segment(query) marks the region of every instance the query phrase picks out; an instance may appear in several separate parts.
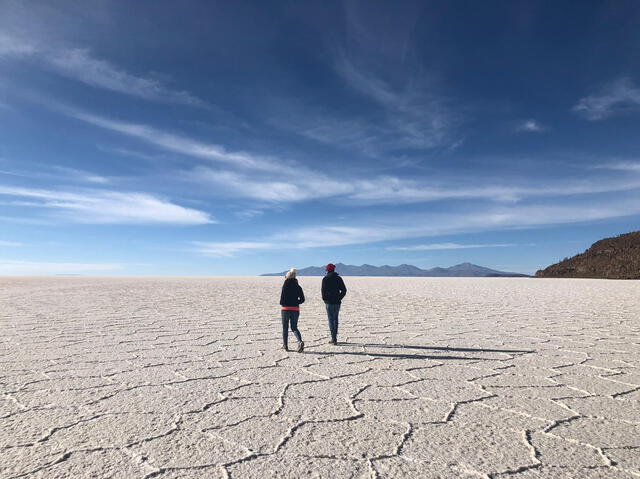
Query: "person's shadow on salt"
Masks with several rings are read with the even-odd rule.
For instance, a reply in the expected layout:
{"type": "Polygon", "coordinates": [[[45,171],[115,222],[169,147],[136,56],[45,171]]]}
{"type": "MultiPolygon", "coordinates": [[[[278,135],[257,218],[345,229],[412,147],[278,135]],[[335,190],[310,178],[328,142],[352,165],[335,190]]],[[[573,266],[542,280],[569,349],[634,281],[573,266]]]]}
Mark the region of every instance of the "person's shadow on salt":
{"type": "MultiPolygon", "coordinates": [[[[334,350],[325,352],[307,349],[307,354],[330,355],[347,355],[364,356],[384,358],[392,358],[422,360],[471,360],[476,361],[499,360],[499,359],[483,357],[457,356],[434,354],[430,355],[426,354],[411,354],[408,352],[401,352],[393,353],[389,352],[363,351],[334,350]]],[[[401,350],[426,350],[439,351],[489,353],[526,354],[534,353],[535,351],[528,350],[506,349],[474,348],[446,347],[385,344],[364,343],[340,342],[340,346],[353,346],[369,348],[381,348],[401,350]]]]}

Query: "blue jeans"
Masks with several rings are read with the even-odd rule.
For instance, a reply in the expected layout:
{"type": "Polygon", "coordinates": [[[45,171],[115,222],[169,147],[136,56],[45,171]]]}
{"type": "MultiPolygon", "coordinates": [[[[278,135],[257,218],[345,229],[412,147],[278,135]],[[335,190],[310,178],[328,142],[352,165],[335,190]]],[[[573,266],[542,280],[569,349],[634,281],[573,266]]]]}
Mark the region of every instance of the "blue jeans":
{"type": "Polygon", "coordinates": [[[299,311],[285,310],[281,310],[282,323],[282,327],[283,345],[288,348],[288,330],[290,325],[292,331],[298,341],[298,342],[302,342],[302,338],[297,326],[300,312],[299,311]]]}
{"type": "Polygon", "coordinates": [[[328,318],[328,322],[332,341],[337,343],[338,326],[339,322],[338,317],[341,304],[325,304],[326,309],[328,318]]]}

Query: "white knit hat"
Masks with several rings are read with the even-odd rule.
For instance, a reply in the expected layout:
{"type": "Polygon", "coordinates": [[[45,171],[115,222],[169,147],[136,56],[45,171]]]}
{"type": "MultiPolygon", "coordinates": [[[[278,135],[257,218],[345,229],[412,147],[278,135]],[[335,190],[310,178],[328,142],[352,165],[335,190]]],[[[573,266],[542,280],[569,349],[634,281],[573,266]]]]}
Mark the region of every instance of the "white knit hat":
{"type": "Polygon", "coordinates": [[[297,272],[295,268],[292,268],[286,273],[285,278],[287,279],[296,278],[296,272],[297,272]]]}

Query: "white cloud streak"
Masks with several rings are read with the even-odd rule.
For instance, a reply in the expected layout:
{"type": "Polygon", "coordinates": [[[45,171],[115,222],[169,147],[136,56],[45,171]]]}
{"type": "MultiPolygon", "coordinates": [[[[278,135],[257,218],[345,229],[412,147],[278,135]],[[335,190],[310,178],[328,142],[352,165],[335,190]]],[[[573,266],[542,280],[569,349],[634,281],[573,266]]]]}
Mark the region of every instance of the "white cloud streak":
{"type": "Polygon", "coordinates": [[[19,247],[24,245],[23,243],[11,241],[1,241],[0,239],[0,247],[19,247]]]}
{"type": "Polygon", "coordinates": [[[345,197],[357,204],[405,204],[458,199],[479,199],[495,202],[518,202],[526,198],[583,195],[611,192],[619,192],[640,189],[640,180],[590,181],[558,183],[542,187],[510,186],[491,184],[476,186],[465,186],[462,181],[435,186],[423,181],[406,180],[393,177],[380,177],[369,180],[339,180],[320,175],[312,175],[280,179],[256,178],[252,176],[197,167],[190,175],[194,178],[217,185],[220,191],[241,197],[280,203],[304,201],[313,199],[345,197]]]}
{"type": "Polygon", "coordinates": [[[640,172],[640,162],[628,161],[620,161],[618,162],[614,162],[598,165],[593,168],[598,169],[603,169],[620,171],[635,172],[640,172]]]}
{"type": "Polygon", "coordinates": [[[286,203],[333,197],[350,194],[353,190],[353,186],[348,182],[335,180],[325,175],[301,168],[294,174],[286,170],[273,174],[263,173],[258,177],[251,175],[228,171],[222,171],[204,167],[197,167],[185,176],[194,180],[217,185],[218,191],[229,194],[252,199],[277,203],[286,203]]]}
{"type": "Polygon", "coordinates": [[[485,248],[499,248],[521,246],[517,244],[469,244],[447,243],[435,243],[433,244],[426,244],[401,247],[387,247],[386,250],[407,251],[421,251],[444,250],[466,249],[485,248]]]}
{"type": "Polygon", "coordinates": [[[640,201],[634,197],[628,199],[605,202],[592,201],[573,206],[557,205],[506,206],[489,208],[475,213],[459,214],[409,215],[369,219],[365,225],[322,225],[293,229],[284,234],[278,234],[265,238],[263,244],[278,247],[294,244],[299,248],[331,247],[380,242],[405,239],[508,229],[540,227],[550,225],[594,221],[640,214],[640,201]]]}
{"type": "Polygon", "coordinates": [[[325,198],[347,198],[354,205],[371,204],[406,204],[458,199],[480,199],[493,202],[519,202],[526,198],[584,195],[613,192],[620,192],[640,189],[640,179],[590,180],[548,183],[544,186],[535,187],[520,185],[482,184],[476,179],[468,181],[474,186],[467,186],[464,179],[436,184],[422,180],[411,180],[394,177],[376,177],[367,180],[331,177],[302,168],[295,174],[284,171],[275,174],[263,173],[259,175],[217,170],[206,167],[198,167],[185,174],[188,179],[215,185],[218,192],[244,198],[279,203],[297,202],[325,198]]]}
{"type": "Polygon", "coordinates": [[[345,40],[333,49],[333,66],[347,87],[367,101],[360,117],[365,127],[360,129],[356,123],[355,131],[361,130],[361,141],[365,150],[369,149],[375,155],[394,149],[429,149],[449,143],[449,133],[461,120],[461,114],[453,109],[451,100],[444,95],[444,90],[436,80],[437,74],[427,68],[416,54],[412,33],[420,8],[412,8],[413,14],[397,16],[394,10],[381,6],[378,15],[388,15],[384,33],[380,31],[376,18],[371,12],[376,10],[379,6],[345,4],[345,40]]]}
{"type": "Polygon", "coordinates": [[[287,239],[303,247],[319,247],[369,243],[402,239],[484,231],[522,228],[600,220],[640,214],[640,200],[634,199],[606,202],[584,202],[576,206],[553,205],[537,205],[491,208],[476,213],[443,215],[416,215],[397,218],[385,218],[375,221],[369,221],[366,226],[324,226],[305,228],[287,233],[287,239]]]}
{"type": "Polygon", "coordinates": [[[373,203],[413,203],[435,201],[447,199],[481,199],[502,202],[517,202],[525,198],[583,195],[611,192],[619,192],[640,189],[640,180],[629,179],[619,180],[590,180],[548,183],[544,186],[535,186],[489,184],[476,186],[479,180],[473,181],[474,186],[465,185],[463,179],[447,184],[434,185],[421,181],[405,180],[389,177],[370,180],[364,180],[357,184],[357,189],[349,196],[353,199],[373,203]]]}
{"type": "Polygon", "coordinates": [[[457,108],[454,102],[444,94],[444,90],[415,58],[411,61],[405,61],[411,38],[409,23],[394,30],[391,41],[386,35],[381,36],[378,29],[359,20],[359,14],[355,13],[347,18],[347,35],[351,40],[334,47],[329,56],[332,67],[346,88],[338,94],[353,96],[346,101],[350,108],[321,105],[290,98],[279,99],[272,104],[270,122],[275,126],[339,149],[353,151],[372,157],[384,158],[390,152],[401,150],[426,150],[453,144],[457,141],[450,138],[452,130],[462,121],[462,108],[457,108]]]}
{"type": "Polygon", "coordinates": [[[271,159],[240,152],[231,152],[219,145],[201,142],[187,137],[160,130],[150,126],[113,120],[62,106],[53,107],[68,115],[101,128],[139,139],[147,143],[171,152],[206,160],[224,163],[232,166],[262,170],[286,169],[285,165],[279,164],[271,159]]]}
{"type": "Polygon", "coordinates": [[[476,177],[466,185],[463,177],[453,181],[436,183],[423,180],[411,180],[388,176],[379,176],[369,179],[330,176],[292,162],[285,162],[275,158],[255,155],[250,153],[230,151],[219,145],[201,142],[188,137],[160,130],[147,125],[117,121],[58,105],[53,105],[58,111],[101,128],[139,139],[166,151],[177,153],[193,158],[221,164],[236,170],[222,170],[204,166],[197,166],[181,174],[184,179],[215,186],[217,193],[273,203],[287,203],[326,198],[348,198],[354,204],[395,204],[429,202],[451,199],[480,199],[496,202],[518,202],[525,198],[582,195],[626,191],[640,188],[640,179],[590,180],[559,182],[546,182],[544,186],[507,185],[491,183],[481,184],[476,177]]]}
{"type": "Polygon", "coordinates": [[[42,178],[69,181],[87,183],[101,184],[102,185],[110,183],[111,180],[109,178],[79,169],[60,166],[52,166],[36,163],[29,169],[4,169],[0,170],[0,175],[5,175],[26,178],[42,178]]]}
{"type": "Polygon", "coordinates": [[[105,60],[94,58],[88,49],[73,48],[43,52],[41,57],[47,66],[59,74],[94,87],[115,91],[127,95],[156,102],[180,104],[195,106],[204,106],[206,102],[185,91],[180,91],[169,89],[156,79],[147,77],[133,75],[105,60]]]}
{"type": "Polygon", "coordinates": [[[577,104],[573,107],[574,111],[582,115],[587,119],[593,121],[601,120],[618,113],[631,110],[638,110],[640,107],[640,89],[636,87],[629,78],[621,78],[611,83],[602,89],[598,93],[580,99],[577,104]]]}
{"type": "Polygon", "coordinates": [[[206,224],[215,222],[207,213],[197,210],[180,206],[145,193],[128,193],[105,190],[87,189],[73,192],[0,186],[0,195],[19,198],[27,198],[31,201],[27,206],[43,208],[55,211],[65,219],[81,223],[108,224],[166,224],[189,225],[206,224]]]}
{"type": "Polygon", "coordinates": [[[195,247],[195,252],[196,252],[204,256],[219,257],[232,257],[241,252],[277,249],[278,248],[277,244],[268,242],[256,242],[246,241],[244,242],[191,242],[195,247]]]}
{"type": "MultiPolygon", "coordinates": [[[[342,54],[337,61],[337,70],[348,85],[383,108],[384,116],[378,132],[378,139],[370,139],[368,143],[377,142],[385,149],[404,148],[426,149],[435,147],[443,144],[452,126],[458,121],[457,116],[446,105],[446,101],[443,96],[415,85],[424,85],[426,78],[414,79],[401,88],[395,87],[375,74],[371,69],[359,64],[347,56],[342,54]],[[384,136],[380,137],[381,132],[384,136]]],[[[369,134],[377,133],[375,127],[369,134]]]]}
{"type": "Polygon", "coordinates": [[[99,175],[82,170],[74,168],[65,167],[57,166],[53,168],[58,171],[62,174],[72,179],[89,183],[101,184],[102,185],[110,183],[110,179],[104,176],[99,175]]]}
{"type": "Polygon", "coordinates": [[[478,186],[478,178],[472,179],[473,186],[466,186],[463,179],[458,179],[454,182],[443,182],[437,183],[420,180],[410,180],[389,176],[379,176],[369,179],[330,176],[292,162],[285,162],[276,158],[256,155],[250,153],[230,151],[219,145],[203,142],[145,125],[114,120],[91,114],[61,105],[51,105],[58,111],[98,127],[136,138],[166,151],[225,165],[238,171],[214,169],[206,166],[198,166],[183,174],[184,178],[202,183],[216,185],[217,191],[239,197],[276,203],[285,203],[335,197],[345,197],[358,203],[377,204],[394,204],[428,202],[450,199],[482,199],[501,202],[516,202],[528,197],[563,196],[600,193],[631,190],[640,188],[640,180],[590,180],[548,183],[544,186],[535,187],[516,185],[487,184],[478,186]]]}
{"type": "Polygon", "coordinates": [[[0,58],[4,57],[27,56],[36,53],[37,50],[34,46],[20,38],[12,36],[4,32],[0,32],[0,58]]]}
{"type": "Polygon", "coordinates": [[[53,275],[76,274],[82,274],[109,271],[117,271],[123,269],[123,265],[119,264],[91,263],[67,263],[19,261],[0,260],[0,275],[53,275]]]}
{"type": "MultiPolygon", "coordinates": [[[[554,205],[538,206],[517,206],[493,208],[475,213],[444,215],[416,215],[370,219],[366,225],[322,225],[299,228],[292,228],[285,233],[279,233],[253,241],[213,242],[194,242],[196,252],[205,256],[228,257],[250,251],[257,252],[281,249],[291,249],[293,244],[298,249],[334,247],[455,234],[525,228],[541,227],[551,225],[592,221],[640,214],[640,203],[638,199],[631,198],[603,203],[594,202],[573,206],[554,205]]],[[[407,247],[390,247],[386,249],[417,251],[472,248],[509,247],[523,246],[509,243],[483,245],[479,244],[436,243],[407,247]]]]}
{"type": "Polygon", "coordinates": [[[16,59],[34,61],[44,68],[63,76],[97,88],[113,91],[133,97],[156,102],[178,104],[200,107],[206,107],[206,102],[186,91],[175,90],[163,85],[161,81],[153,77],[134,75],[106,60],[94,57],[88,48],[70,48],[57,45],[55,43],[49,44],[42,39],[25,39],[23,35],[10,35],[6,33],[0,33],[0,59],[16,59]]]}
{"type": "Polygon", "coordinates": [[[525,132],[540,132],[545,129],[542,125],[533,119],[530,119],[523,122],[516,127],[516,131],[525,132]]]}

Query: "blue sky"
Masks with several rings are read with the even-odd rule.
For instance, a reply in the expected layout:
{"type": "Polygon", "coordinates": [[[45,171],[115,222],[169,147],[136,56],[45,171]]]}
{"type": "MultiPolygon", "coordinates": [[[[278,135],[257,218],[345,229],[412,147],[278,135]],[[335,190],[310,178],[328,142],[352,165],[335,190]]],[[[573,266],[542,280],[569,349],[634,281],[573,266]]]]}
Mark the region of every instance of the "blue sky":
{"type": "Polygon", "coordinates": [[[447,266],[467,261],[499,269],[528,273],[583,250],[597,239],[638,229],[640,214],[640,8],[636,1],[530,2],[386,2],[276,1],[272,2],[154,1],[29,2],[0,0],[0,274],[216,275],[264,273],[331,262],[447,266]]]}

